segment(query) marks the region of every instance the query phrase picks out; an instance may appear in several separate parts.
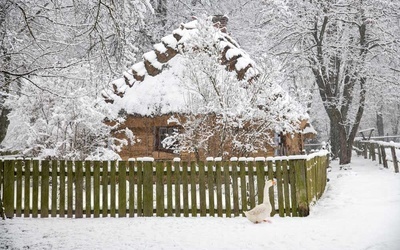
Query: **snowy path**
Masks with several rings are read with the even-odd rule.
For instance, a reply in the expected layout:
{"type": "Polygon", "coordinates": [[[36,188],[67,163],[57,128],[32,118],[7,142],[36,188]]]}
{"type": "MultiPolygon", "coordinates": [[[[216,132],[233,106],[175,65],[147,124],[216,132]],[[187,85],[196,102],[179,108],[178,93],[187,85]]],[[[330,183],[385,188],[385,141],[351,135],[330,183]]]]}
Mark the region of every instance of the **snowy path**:
{"type": "Polygon", "coordinates": [[[244,218],[149,218],[115,219],[110,218],[100,219],[30,219],[16,218],[12,220],[0,221],[0,249],[129,249],[287,249],[400,249],[400,174],[394,174],[392,170],[383,169],[374,162],[354,156],[351,170],[338,170],[337,163],[333,163],[333,170],[329,175],[330,180],[327,191],[319,202],[312,209],[312,215],[306,218],[272,218],[273,224],[252,224],[244,218]]]}

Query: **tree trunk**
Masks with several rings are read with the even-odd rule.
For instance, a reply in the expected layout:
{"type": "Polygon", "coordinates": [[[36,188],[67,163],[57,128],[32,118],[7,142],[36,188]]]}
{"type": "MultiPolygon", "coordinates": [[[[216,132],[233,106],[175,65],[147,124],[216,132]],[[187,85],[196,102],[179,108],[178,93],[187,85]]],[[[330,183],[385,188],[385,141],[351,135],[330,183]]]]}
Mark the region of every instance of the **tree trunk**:
{"type": "Polygon", "coordinates": [[[339,135],[339,130],[338,126],[339,122],[334,120],[330,119],[330,136],[331,152],[333,156],[333,159],[335,159],[338,157],[339,157],[340,144],[339,135]]]}
{"type": "MultiPolygon", "coordinates": [[[[10,110],[4,107],[0,104],[0,124],[0,145],[1,143],[5,137],[9,123],[9,121],[7,117],[10,112],[10,110]]],[[[0,98],[2,98],[1,96],[0,98]]]]}
{"type": "Polygon", "coordinates": [[[341,124],[339,120],[334,117],[336,116],[330,116],[330,134],[331,148],[331,152],[333,156],[333,159],[338,158],[339,158],[339,164],[342,165],[350,163],[351,159],[352,142],[354,141],[354,138],[352,139],[348,137],[346,130],[346,126],[341,124]]]}
{"type": "Polygon", "coordinates": [[[340,151],[339,164],[342,165],[349,164],[351,161],[352,142],[350,143],[349,143],[346,132],[344,126],[340,126],[339,138],[340,144],[340,151]]]}
{"type": "Polygon", "coordinates": [[[398,104],[397,107],[397,112],[396,110],[397,115],[393,115],[393,116],[391,120],[392,130],[392,134],[394,135],[398,135],[399,133],[400,117],[399,113],[400,111],[400,104],[398,104]]]}
{"type": "Polygon", "coordinates": [[[382,106],[380,111],[376,113],[376,124],[378,132],[379,137],[380,136],[384,136],[384,127],[383,116],[381,110],[382,110],[382,106]]]}

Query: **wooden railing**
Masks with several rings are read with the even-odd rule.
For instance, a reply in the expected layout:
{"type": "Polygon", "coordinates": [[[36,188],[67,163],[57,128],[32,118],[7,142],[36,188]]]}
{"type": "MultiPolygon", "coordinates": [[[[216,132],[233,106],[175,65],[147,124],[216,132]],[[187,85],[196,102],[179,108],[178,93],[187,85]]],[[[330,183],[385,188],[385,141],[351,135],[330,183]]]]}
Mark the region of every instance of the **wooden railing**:
{"type": "Polygon", "coordinates": [[[326,170],[328,163],[327,151],[305,156],[270,158],[240,158],[225,162],[215,159],[203,162],[193,162],[169,161],[155,162],[147,158],[141,158],[134,161],[46,161],[17,159],[0,161],[0,181],[6,217],[65,217],[72,218],[93,217],[182,216],[215,216],[224,217],[240,216],[242,212],[250,209],[263,200],[263,189],[266,178],[275,178],[278,184],[270,189],[270,201],[278,216],[308,216],[310,204],[321,197],[325,189],[326,181],[326,170]]]}
{"type": "Polygon", "coordinates": [[[359,155],[363,155],[365,159],[370,159],[375,162],[378,158],[379,164],[383,164],[384,168],[388,168],[390,162],[392,162],[395,173],[399,173],[399,164],[400,164],[398,155],[400,151],[400,143],[394,143],[378,141],[356,140],[353,147],[359,155]]]}

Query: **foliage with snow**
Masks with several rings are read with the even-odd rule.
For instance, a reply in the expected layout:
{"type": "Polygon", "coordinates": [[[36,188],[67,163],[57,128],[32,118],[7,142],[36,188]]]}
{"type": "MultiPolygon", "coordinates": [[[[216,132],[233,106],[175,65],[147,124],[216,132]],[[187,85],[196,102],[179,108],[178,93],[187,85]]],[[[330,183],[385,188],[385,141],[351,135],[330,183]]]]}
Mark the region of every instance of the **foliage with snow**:
{"type": "MultiPolygon", "coordinates": [[[[109,135],[112,128],[104,123],[105,115],[107,111],[101,103],[96,101],[85,88],[76,88],[71,84],[47,81],[42,83],[44,89],[40,89],[29,83],[23,84],[17,95],[9,95],[6,101],[5,105],[13,108],[9,114],[10,126],[8,132],[2,144],[6,150],[13,151],[19,151],[24,155],[45,158],[68,159],[84,159],[90,155],[92,159],[97,157],[101,158],[105,153],[109,157],[109,153],[107,149],[107,143],[110,143],[109,148],[115,147],[113,139],[109,135]],[[57,93],[47,90],[54,85],[63,85],[64,89],[59,88],[57,93]]],[[[119,141],[117,145],[129,143],[126,141],[119,141]]],[[[110,158],[117,158],[116,154],[110,158]]]]}

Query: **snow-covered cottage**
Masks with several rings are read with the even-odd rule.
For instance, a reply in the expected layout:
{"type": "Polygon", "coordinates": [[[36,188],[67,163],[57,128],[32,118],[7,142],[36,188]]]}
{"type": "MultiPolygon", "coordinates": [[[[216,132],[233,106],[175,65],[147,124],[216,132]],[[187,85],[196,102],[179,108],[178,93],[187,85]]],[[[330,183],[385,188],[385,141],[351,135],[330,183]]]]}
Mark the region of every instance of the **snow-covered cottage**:
{"type": "MultiPolygon", "coordinates": [[[[123,121],[118,129],[130,128],[135,137],[135,143],[124,146],[119,154],[123,158],[151,156],[157,159],[171,159],[175,157],[203,159],[207,156],[270,156],[276,154],[298,154],[302,152],[304,135],[302,131],[307,125],[307,115],[293,104],[277,85],[272,91],[265,91],[269,86],[257,84],[261,73],[247,53],[241,49],[237,42],[225,32],[226,16],[215,16],[209,20],[196,20],[183,24],[171,34],[162,38],[160,43],[154,44],[154,49],[143,55],[143,60],[133,65],[129,71],[124,73],[122,78],[112,82],[109,89],[103,90],[102,95],[115,114],[119,114],[123,121]],[[270,105],[275,101],[278,105],[270,105]]],[[[116,136],[124,137],[123,133],[116,136]]]]}

